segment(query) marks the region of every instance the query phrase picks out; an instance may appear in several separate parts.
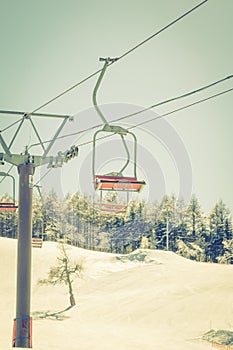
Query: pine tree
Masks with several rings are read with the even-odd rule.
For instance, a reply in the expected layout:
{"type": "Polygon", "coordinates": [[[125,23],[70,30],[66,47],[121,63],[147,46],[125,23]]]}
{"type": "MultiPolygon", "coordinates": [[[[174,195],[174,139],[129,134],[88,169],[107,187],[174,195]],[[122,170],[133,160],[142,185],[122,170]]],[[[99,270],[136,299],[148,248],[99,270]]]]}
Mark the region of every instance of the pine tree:
{"type": "MultiPolygon", "coordinates": [[[[0,234],[2,237],[15,238],[17,237],[17,231],[18,221],[17,212],[6,211],[2,211],[1,213],[0,211],[0,234]]],[[[9,202],[13,202],[13,199],[7,195],[5,195],[0,198],[0,202],[4,202],[5,203],[9,202]]]]}
{"type": "Polygon", "coordinates": [[[175,239],[174,235],[175,231],[176,219],[176,199],[174,195],[170,197],[166,195],[162,198],[162,200],[159,206],[159,214],[157,218],[157,222],[155,226],[155,233],[157,242],[156,243],[156,248],[161,249],[172,250],[174,245],[175,239]]]}
{"type": "Polygon", "coordinates": [[[32,236],[34,237],[38,237],[42,238],[44,231],[45,212],[44,209],[42,201],[41,203],[41,198],[36,195],[34,195],[33,198],[33,204],[32,223],[32,236]]]}
{"type": "Polygon", "coordinates": [[[178,248],[177,252],[181,255],[193,259],[201,261],[205,260],[205,250],[204,248],[205,244],[205,240],[204,235],[206,232],[205,217],[201,209],[201,207],[197,198],[194,194],[192,196],[187,206],[184,211],[184,217],[183,215],[182,226],[178,228],[183,230],[182,235],[180,238],[184,243],[183,246],[181,241],[178,242],[178,248]],[[182,254],[182,249],[185,251],[182,254]]]}
{"type": "Polygon", "coordinates": [[[57,241],[62,238],[63,238],[64,232],[64,225],[65,221],[64,214],[64,202],[58,199],[57,194],[56,194],[53,189],[47,196],[44,196],[44,208],[46,215],[45,213],[44,220],[44,236],[45,240],[48,240],[57,241]]]}
{"type": "Polygon", "coordinates": [[[214,207],[212,211],[210,212],[209,217],[209,230],[210,230],[208,242],[208,257],[210,261],[217,262],[219,258],[224,255],[225,251],[223,242],[228,239],[232,237],[231,226],[231,220],[229,211],[224,203],[220,200],[214,207]]]}
{"type": "Polygon", "coordinates": [[[192,196],[186,210],[185,216],[186,226],[186,233],[187,235],[185,241],[191,242],[195,242],[199,240],[204,221],[204,216],[202,212],[201,207],[197,198],[194,194],[192,196]]]}
{"type": "Polygon", "coordinates": [[[231,240],[226,240],[223,242],[224,250],[224,254],[221,256],[220,256],[217,258],[219,263],[229,264],[233,264],[233,239],[229,239],[231,240]]]}
{"type": "Polygon", "coordinates": [[[216,259],[224,254],[224,248],[223,241],[227,236],[227,232],[225,231],[226,225],[226,220],[229,216],[229,212],[226,208],[225,204],[224,204],[221,199],[214,207],[210,213],[209,216],[209,226],[210,230],[209,245],[209,253],[211,261],[215,262],[219,261],[216,259]]]}

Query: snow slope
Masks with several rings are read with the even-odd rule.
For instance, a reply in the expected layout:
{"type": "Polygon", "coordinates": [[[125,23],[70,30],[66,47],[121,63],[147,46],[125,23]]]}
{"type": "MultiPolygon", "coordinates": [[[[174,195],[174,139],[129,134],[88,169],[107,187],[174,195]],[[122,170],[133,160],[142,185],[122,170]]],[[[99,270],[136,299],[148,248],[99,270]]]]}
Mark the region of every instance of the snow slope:
{"type": "MultiPolygon", "coordinates": [[[[74,287],[77,306],[67,311],[61,319],[42,319],[37,317],[47,311],[55,312],[65,309],[70,302],[65,287],[41,286],[37,285],[38,278],[45,278],[50,266],[54,264],[58,255],[57,243],[45,242],[42,249],[33,249],[32,314],[34,318],[33,323],[33,346],[35,350],[53,349],[60,350],[84,350],[89,349],[100,350],[151,350],[155,349],[166,350],[200,350],[210,349],[212,345],[200,340],[201,335],[212,328],[219,329],[232,329],[233,293],[233,266],[225,265],[199,263],[187,260],[170,252],[143,250],[139,250],[126,256],[87,251],[82,249],[72,247],[68,254],[75,260],[83,259],[85,269],[83,278],[75,281],[74,287]]],[[[0,273],[1,277],[0,290],[0,349],[11,349],[11,343],[13,320],[15,316],[16,274],[16,257],[17,241],[0,237],[0,273]]]]}

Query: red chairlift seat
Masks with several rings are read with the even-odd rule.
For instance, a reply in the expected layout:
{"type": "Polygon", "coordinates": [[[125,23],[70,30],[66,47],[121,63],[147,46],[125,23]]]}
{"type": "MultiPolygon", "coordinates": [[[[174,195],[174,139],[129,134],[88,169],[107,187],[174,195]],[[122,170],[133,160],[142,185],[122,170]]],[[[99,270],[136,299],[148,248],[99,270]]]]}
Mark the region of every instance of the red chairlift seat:
{"type": "Polygon", "coordinates": [[[0,203],[0,211],[8,211],[15,212],[17,210],[18,206],[13,202],[4,202],[0,203]]]}
{"type": "Polygon", "coordinates": [[[137,178],[133,177],[121,177],[117,176],[101,175],[95,175],[94,178],[94,185],[96,190],[100,190],[101,191],[105,190],[109,191],[109,190],[133,192],[140,192],[145,184],[145,180],[139,181],[137,178]]]}
{"type": "Polygon", "coordinates": [[[127,206],[122,204],[118,204],[113,202],[109,202],[105,203],[101,203],[100,205],[100,208],[101,212],[108,214],[125,214],[127,209],[127,206]]]}

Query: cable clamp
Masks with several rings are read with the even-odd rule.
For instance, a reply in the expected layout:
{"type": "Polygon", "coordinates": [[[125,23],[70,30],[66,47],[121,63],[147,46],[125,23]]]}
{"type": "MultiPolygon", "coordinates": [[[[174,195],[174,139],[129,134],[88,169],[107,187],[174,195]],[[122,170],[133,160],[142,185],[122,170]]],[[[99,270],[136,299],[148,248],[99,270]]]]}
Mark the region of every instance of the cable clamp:
{"type": "Polygon", "coordinates": [[[109,58],[111,57],[103,58],[101,57],[100,56],[99,61],[104,61],[108,63],[117,61],[119,58],[109,58]]]}

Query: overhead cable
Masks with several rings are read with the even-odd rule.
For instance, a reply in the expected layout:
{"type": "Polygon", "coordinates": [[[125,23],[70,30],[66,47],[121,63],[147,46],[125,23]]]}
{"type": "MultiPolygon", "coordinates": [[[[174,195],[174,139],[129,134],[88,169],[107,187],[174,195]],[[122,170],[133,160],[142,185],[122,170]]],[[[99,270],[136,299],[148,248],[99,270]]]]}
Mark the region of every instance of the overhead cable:
{"type": "Polygon", "coordinates": [[[53,168],[49,168],[47,172],[34,184],[34,188],[35,187],[39,184],[41,180],[45,178],[50,172],[52,169],[53,168]]]}
{"type": "MultiPolygon", "coordinates": [[[[199,100],[192,103],[184,106],[165,113],[157,116],[148,120],[144,121],[141,122],[132,126],[125,130],[130,130],[134,128],[138,127],[156,120],[159,119],[166,117],[170,115],[181,111],[187,109],[191,107],[202,103],[220,96],[230,92],[233,91],[233,88],[231,88],[210,96],[199,100]]],[[[90,144],[94,141],[91,141],[93,140],[89,141],[79,144],[79,147],[90,144]]],[[[104,139],[112,136],[114,133],[113,134],[100,137],[98,140],[104,139]]]]}
{"type": "MultiPolygon", "coordinates": [[[[209,0],[205,0],[200,3],[183,14],[162,28],[144,40],[139,43],[135,46],[128,50],[120,56],[115,60],[108,63],[108,67],[109,66],[122,59],[126,56],[140,47],[150,40],[152,39],[167,29],[194,11],[208,1],[209,0]]],[[[46,102],[38,107],[31,112],[34,113],[48,105],[66,94],[96,75],[102,71],[102,68],[101,68],[80,81],[76,83],[70,87],[46,102]]]]}
{"type": "Polygon", "coordinates": [[[209,0],[204,0],[204,1],[200,3],[174,20],[161,29],[156,32],[155,33],[144,40],[129,50],[127,51],[118,58],[118,60],[121,59],[135,50],[147,42],[173,25],[180,20],[185,17],[192,12],[201,6],[209,0]]]}
{"type": "MultiPolygon", "coordinates": [[[[159,106],[164,105],[171,102],[176,101],[183,98],[188,97],[195,94],[208,89],[227,80],[233,79],[233,75],[230,75],[226,77],[218,80],[194,90],[188,92],[181,95],[170,98],[159,102],[148,107],[142,109],[136,112],[117,118],[110,121],[110,123],[116,122],[119,121],[135,116],[144,112],[155,108],[159,106]]],[[[60,139],[77,135],[87,132],[102,126],[104,124],[99,124],[76,132],[64,135],[58,137],[57,140],[60,139]]],[[[35,143],[30,146],[31,147],[29,148],[34,147],[39,145],[39,143],[35,143]]],[[[47,140],[43,143],[47,143],[51,142],[51,140],[47,140]]]]}
{"type": "Polygon", "coordinates": [[[137,124],[127,129],[129,130],[134,128],[151,122],[152,121],[163,118],[170,115],[186,109],[199,104],[215,98],[230,92],[233,91],[233,88],[229,88],[231,89],[228,89],[210,96],[197,101],[179,108],[163,114],[157,116],[151,119],[137,124]]]}
{"type": "MultiPolygon", "coordinates": [[[[131,130],[132,129],[143,125],[151,122],[168,116],[189,108],[215,98],[225,94],[229,92],[233,91],[233,88],[231,88],[210,96],[200,100],[196,101],[192,103],[179,108],[165,113],[161,115],[159,115],[155,117],[137,124],[133,126],[128,128],[127,130],[131,130]]],[[[89,141],[79,144],[79,148],[80,147],[91,144],[94,141],[92,140],[90,141],[89,141]]],[[[51,170],[51,168],[50,168],[36,184],[38,184],[41,180],[45,178],[51,170]]],[[[113,134],[109,135],[108,135],[100,137],[96,140],[100,140],[108,138],[112,136],[113,134]]]]}
{"type": "Polygon", "coordinates": [[[193,90],[189,92],[172,98],[159,102],[148,107],[140,110],[136,112],[121,117],[114,120],[114,122],[117,121],[123,120],[134,116],[142,113],[149,110],[153,109],[157,107],[171,102],[176,101],[183,98],[188,97],[195,94],[210,88],[227,80],[233,78],[233,75],[231,75],[214,82],[197,89],[193,90]]]}

